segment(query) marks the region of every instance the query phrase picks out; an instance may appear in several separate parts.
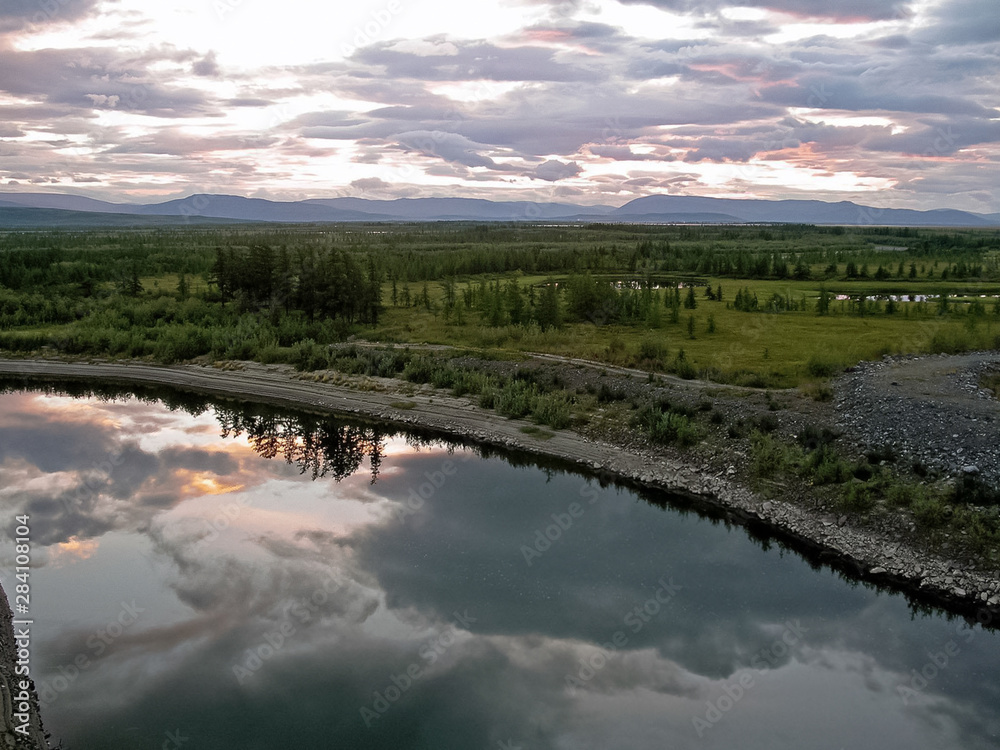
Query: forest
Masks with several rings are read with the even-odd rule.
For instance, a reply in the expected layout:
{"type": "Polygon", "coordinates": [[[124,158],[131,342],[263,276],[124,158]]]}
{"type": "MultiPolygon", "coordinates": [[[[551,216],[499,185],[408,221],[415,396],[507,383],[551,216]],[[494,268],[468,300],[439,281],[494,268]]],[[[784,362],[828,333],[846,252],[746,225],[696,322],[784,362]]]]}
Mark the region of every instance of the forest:
{"type": "Polygon", "coordinates": [[[324,347],[353,338],[388,343],[425,343],[510,353],[538,351],[740,384],[786,387],[826,376],[859,360],[896,352],[958,351],[996,346],[1000,330],[1000,232],[994,230],[919,229],[870,227],[475,224],[282,225],[6,232],[0,235],[0,350],[19,355],[44,353],[142,358],[163,362],[247,359],[314,367],[324,364],[324,347]]]}

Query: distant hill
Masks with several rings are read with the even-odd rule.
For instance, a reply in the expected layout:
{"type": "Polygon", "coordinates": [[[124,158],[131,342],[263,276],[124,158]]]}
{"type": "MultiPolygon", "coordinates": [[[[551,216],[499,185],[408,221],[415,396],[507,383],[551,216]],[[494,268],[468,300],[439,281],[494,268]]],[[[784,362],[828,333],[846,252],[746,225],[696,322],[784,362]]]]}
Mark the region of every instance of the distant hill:
{"type": "Polygon", "coordinates": [[[120,213],[124,214],[135,213],[134,209],[141,206],[128,204],[116,204],[81,196],[61,194],[37,193],[0,193],[0,204],[6,203],[31,208],[44,208],[75,211],[102,213],[120,213]]]}
{"type": "Polygon", "coordinates": [[[98,212],[88,212],[41,208],[25,208],[14,204],[6,205],[0,201],[0,228],[8,229],[58,228],[139,227],[191,225],[217,225],[221,223],[246,223],[207,217],[147,216],[98,212]]]}
{"type": "Polygon", "coordinates": [[[813,200],[795,200],[773,201],[749,199],[727,199],[681,196],[650,196],[631,201],[613,212],[614,217],[627,216],[686,213],[721,213],[738,217],[742,222],[757,223],[795,223],[841,225],[944,226],[993,226],[1000,223],[973,213],[949,209],[922,211],[906,209],[879,209],[863,206],[847,201],[832,203],[813,200]]]}
{"type": "Polygon", "coordinates": [[[256,221],[301,223],[323,222],[392,221],[394,217],[382,214],[341,209],[304,202],[280,202],[226,195],[201,194],[178,200],[138,207],[137,213],[144,215],[173,216],[195,216],[256,221]]]}
{"type": "Polygon", "coordinates": [[[426,221],[559,221],[585,223],[603,222],[626,223],[795,223],[841,225],[942,226],[1000,226],[1000,214],[986,216],[952,209],[921,211],[905,209],[877,209],[845,201],[834,203],[812,200],[771,201],[659,195],[636,199],[620,207],[513,201],[502,202],[467,198],[424,198],[380,200],[347,197],[284,202],[230,195],[204,194],[153,204],[117,204],[75,195],[36,193],[0,193],[0,206],[14,212],[0,215],[0,226],[50,226],[141,225],[137,217],[157,218],[156,225],[191,223],[204,218],[212,223],[239,222],[312,223],[426,221]],[[75,213],[79,216],[38,213],[43,210],[75,213]],[[17,209],[36,211],[30,214],[17,213],[17,209]]]}
{"type": "Polygon", "coordinates": [[[616,212],[605,216],[589,216],[583,215],[575,217],[575,220],[596,223],[631,223],[654,224],[738,224],[749,223],[744,219],[731,214],[715,213],[660,213],[638,214],[621,214],[616,212]]]}
{"type": "Polygon", "coordinates": [[[508,221],[517,221],[565,218],[584,213],[591,215],[606,215],[616,210],[611,206],[582,206],[570,204],[526,202],[528,201],[498,202],[481,199],[453,198],[425,198],[386,200],[372,200],[356,198],[337,198],[333,199],[311,199],[303,202],[369,213],[375,212],[401,219],[425,220],[429,217],[438,220],[445,218],[458,220],[462,219],[508,221]]]}

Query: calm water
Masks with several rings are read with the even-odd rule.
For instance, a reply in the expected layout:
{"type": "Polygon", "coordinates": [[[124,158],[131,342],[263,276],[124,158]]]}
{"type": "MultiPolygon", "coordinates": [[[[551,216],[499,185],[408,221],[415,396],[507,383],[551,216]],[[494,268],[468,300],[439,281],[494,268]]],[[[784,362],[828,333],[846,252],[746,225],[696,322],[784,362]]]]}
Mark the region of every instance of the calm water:
{"type": "MultiPolygon", "coordinates": [[[[904,598],[848,583],[830,570],[816,570],[795,554],[753,540],[745,533],[570,474],[543,470],[349,423],[201,404],[191,412],[153,400],[81,398],[35,391],[0,394],[0,494],[5,535],[11,536],[15,514],[30,513],[36,567],[32,575],[33,663],[48,729],[70,749],[329,748],[539,749],[750,748],[980,748],[1000,746],[1000,641],[994,633],[958,619],[910,613],[904,598]]],[[[12,544],[6,543],[0,573],[11,591],[12,544]]]]}

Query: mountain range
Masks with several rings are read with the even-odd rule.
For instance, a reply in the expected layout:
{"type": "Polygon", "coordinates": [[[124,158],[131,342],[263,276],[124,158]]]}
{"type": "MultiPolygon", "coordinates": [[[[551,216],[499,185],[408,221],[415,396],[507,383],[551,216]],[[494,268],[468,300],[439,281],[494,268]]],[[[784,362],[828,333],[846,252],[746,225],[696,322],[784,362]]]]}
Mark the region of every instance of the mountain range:
{"type": "Polygon", "coordinates": [[[451,221],[551,221],[589,223],[700,224],[794,223],[840,225],[936,226],[1000,227],[1000,214],[985,215],[951,209],[920,211],[908,209],[879,209],[845,201],[834,203],[812,200],[762,200],[660,195],[638,198],[618,208],[605,205],[592,206],[562,203],[507,202],[465,198],[424,198],[377,200],[348,197],[285,202],[229,195],[199,194],[176,200],[147,204],[113,203],[75,195],[51,193],[0,193],[0,227],[15,228],[37,227],[148,226],[258,222],[287,223],[451,221]]]}

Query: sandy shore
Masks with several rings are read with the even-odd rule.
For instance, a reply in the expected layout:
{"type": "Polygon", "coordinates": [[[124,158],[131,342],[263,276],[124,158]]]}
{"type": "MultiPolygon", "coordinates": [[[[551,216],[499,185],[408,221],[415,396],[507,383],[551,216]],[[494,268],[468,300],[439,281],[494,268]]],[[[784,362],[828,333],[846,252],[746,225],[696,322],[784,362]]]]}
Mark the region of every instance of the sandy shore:
{"type": "Polygon", "coordinates": [[[301,381],[290,367],[243,363],[238,371],[195,365],[159,366],[140,364],[22,360],[0,360],[0,373],[38,379],[60,379],[158,385],[243,401],[257,401],[330,413],[360,416],[437,431],[461,440],[548,457],[607,478],[684,495],[692,503],[734,522],[766,530],[807,556],[856,577],[898,590],[919,603],[936,605],[993,623],[1000,623],[1000,580],[995,571],[957,570],[953,561],[926,558],[896,538],[843,524],[836,516],[818,515],[794,504],[764,500],[718,467],[705,464],[694,454],[628,449],[587,438],[571,430],[561,430],[545,441],[520,430],[530,422],[503,418],[468,401],[426,387],[412,394],[399,381],[369,379],[365,390],[340,385],[301,381]]]}

